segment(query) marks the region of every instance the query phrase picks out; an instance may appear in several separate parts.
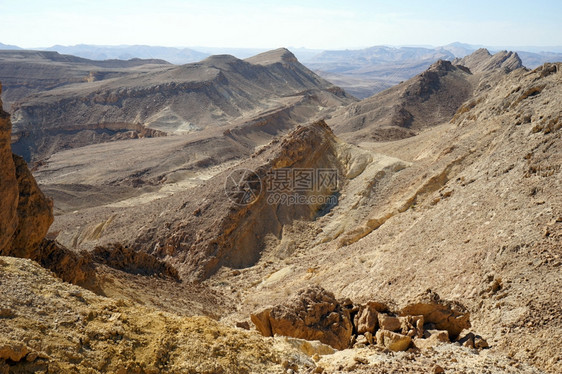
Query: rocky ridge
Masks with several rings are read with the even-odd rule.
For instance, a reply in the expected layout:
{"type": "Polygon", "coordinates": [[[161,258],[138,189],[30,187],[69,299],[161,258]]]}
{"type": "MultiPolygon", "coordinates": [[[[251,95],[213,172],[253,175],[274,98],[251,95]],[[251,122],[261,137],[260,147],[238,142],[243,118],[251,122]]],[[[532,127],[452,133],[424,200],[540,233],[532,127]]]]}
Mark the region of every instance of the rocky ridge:
{"type": "Polygon", "coordinates": [[[516,52],[503,51],[492,54],[486,49],[482,48],[462,58],[456,58],[451,62],[455,65],[461,65],[467,67],[473,72],[478,73],[494,71],[500,69],[506,72],[510,72],[523,67],[522,61],[516,52]]]}
{"type": "Polygon", "coordinates": [[[501,52],[491,56],[487,50],[481,49],[462,59],[456,59],[451,62],[440,60],[432,65],[424,72],[391,88],[355,104],[349,106],[334,114],[328,122],[342,138],[355,144],[362,141],[378,141],[395,140],[416,135],[422,130],[449,120],[463,103],[479,93],[481,89],[488,88],[504,75],[523,66],[516,53],[501,52]]]}

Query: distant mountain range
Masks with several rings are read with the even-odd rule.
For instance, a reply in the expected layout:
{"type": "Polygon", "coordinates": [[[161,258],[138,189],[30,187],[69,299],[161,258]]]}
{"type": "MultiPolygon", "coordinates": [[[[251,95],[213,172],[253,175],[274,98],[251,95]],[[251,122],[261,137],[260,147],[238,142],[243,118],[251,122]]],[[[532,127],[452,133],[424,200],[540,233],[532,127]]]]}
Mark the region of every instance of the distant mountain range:
{"type": "MultiPolygon", "coordinates": [[[[462,58],[484,47],[481,46],[459,43],[454,43],[443,46],[433,48],[421,47],[408,47],[377,46],[356,50],[343,50],[325,51],[309,59],[302,62],[323,77],[340,86],[350,93],[359,98],[365,98],[408,79],[422,72],[439,59],[452,61],[456,58],[462,58]]],[[[525,67],[534,68],[546,62],[562,61],[562,53],[554,52],[530,52],[522,51],[516,47],[508,49],[517,52],[525,67]]],[[[492,47],[489,52],[498,53],[499,49],[492,47]]],[[[540,47],[528,47],[535,51],[540,47]]],[[[559,47],[552,47],[553,50],[559,50],[559,47]]]]}
{"type": "Polygon", "coordinates": [[[187,48],[162,47],[158,46],[134,45],[110,46],[104,46],[80,44],[81,45],[67,46],[56,45],[45,49],[58,52],[62,54],[69,54],[93,60],[99,60],[114,59],[127,60],[135,58],[148,59],[162,59],[174,64],[182,64],[199,61],[209,56],[210,54],[187,48]]]}
{"type": "Polygon", "coordinates": [[[16,50],[23,49],[19,47],[14,45],[9,45],[1,43],[0,44],[0,50],[16,50]]]}
{"type": "MultiPolygon", "coordinates": [[[[490,47],[456,42],[443,46],[436,47],[426,46],[373,46],[368,48],[352,50],[318,50],[302,48],[290,48],[296,57],[306,66],[324,78],[343,88],[351,94],[359,98],[365,98],[408,79],[422,72],[439,59],[452,61],[456,58],[462,58],[481,48],[486,48],[493,53],[505,50],[516,51],[525,67],[534,68],[546,62],[562,61],[562,47],[555,46],[549,47],[528,46],[524,47],[490,47]]],[[[199,47],[182,48],[138,45],[105,46],[81,44],[73,46],[57,45],[42,49],[94,60],[103,60],[112,59],[127,60],[135,58],[164,60],[174,64],[186,64],[200,61],[212,55],[229,54],[242,59],[264,52],[266,49],[252,48],[233,48],[199,47]]],[[[22,49],[13,45],[0,44],[0,49],[22,49]]]]}
{"type": "MultiPolygon", "coordinates": [[[[524,65],[530,68],[535,67],[545,62],[551,62],[552,58],[558,59],[562,58],[562,46],[488,46],[455,42],[447,45],[435,47],[427,46],[374,46],[362,49],[348,50],[326,50],[288,47],[298,59],[306,63],[321,63],[328,56],[338,55],[342,57],[351,55],[358,56],[368,55],[378,50],[386,50],[386,54],[392,54],[397,57],[410,58],[416,56],[425,56],[432,51],[436,53],[452,54],[452,58],[461,58],[481,48],[485,48],[493,53],[503,50],[516,51],[522,58],[524,65]]],[[[269,50],[265,48],[228,48],[196,46],[192,47],[170,47],[139,45],[121,45],[111,46],[84,44],[70,46],[56,45],[49,47],[32,49],[37,50],[54,51],[94,60],[117,59],[127,60],[132,58],[155,59],[162,59],[174,64],[182,64],[199,61],[211,55],[224,54],[229,54],[239,58],[247,58],[269,50]]],[[[0,50],[11,49],[24,49],[18,46],[0,43],[0,50]]]]}

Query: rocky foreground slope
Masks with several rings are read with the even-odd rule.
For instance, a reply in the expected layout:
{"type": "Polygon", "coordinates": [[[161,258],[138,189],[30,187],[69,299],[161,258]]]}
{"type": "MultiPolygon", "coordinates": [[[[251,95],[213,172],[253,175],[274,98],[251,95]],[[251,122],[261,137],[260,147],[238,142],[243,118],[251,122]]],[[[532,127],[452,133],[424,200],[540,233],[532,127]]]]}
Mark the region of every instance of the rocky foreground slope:
{"type": "Polygon", "coordinates": [[[452,344],[437,344],[434,349],[413,353],[388,354],[381,349],[362,347],[337,352],[323,343],[283,337],[267,338],[243,328],[229,326],[206,317],[186,317],[143,306],[129,300],[105,298],[76,286],[64,283],[30,260],[0,257],[0,287],[3,295],[0,314],[0,373],[60,372],[95,373],[105,372],[142,373],[170,372],[175,373],[286,373],[290,371],[303,373],[362,372],[438,372],[449,364],[461,372],[480,372],[491,369],[511,373],[522,372],[539,373],[528,366],[486,351],[477,354],[467,348],[452,344]]]}

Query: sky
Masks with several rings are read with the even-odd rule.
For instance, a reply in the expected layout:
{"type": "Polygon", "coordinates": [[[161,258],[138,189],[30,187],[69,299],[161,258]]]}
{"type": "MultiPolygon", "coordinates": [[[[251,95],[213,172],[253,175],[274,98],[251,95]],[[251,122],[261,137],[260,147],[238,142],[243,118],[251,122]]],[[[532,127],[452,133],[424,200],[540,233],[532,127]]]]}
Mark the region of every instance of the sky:
{"type": "Polygon", "coordinates": [[[56,44],[63,45],[87,44],[110,45],[134,44],[183,47],[193,46],[247,48],[304,47],[314,49],[354,49],[377,45],[444,45],[455,41],[490,46],[562,46],[562,0],[509,1],[479,0],[468,1],[442,0],[427,1],[307,0],[250,1],[199,0],[0,0],[0,42],[27,48],[49,47],[56,44]]]}

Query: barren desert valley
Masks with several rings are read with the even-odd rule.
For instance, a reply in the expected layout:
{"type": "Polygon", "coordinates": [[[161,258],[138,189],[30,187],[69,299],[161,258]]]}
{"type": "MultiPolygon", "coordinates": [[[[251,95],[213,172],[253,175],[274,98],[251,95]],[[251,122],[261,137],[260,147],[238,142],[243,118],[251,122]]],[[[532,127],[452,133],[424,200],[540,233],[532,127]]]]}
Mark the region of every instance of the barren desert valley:
{"type": "Polygon", "coordinates": [[[558,55],[466,49],[459,43],[435,49],[379,47],[358,51],[326,51],[300,59],[290,49],[280,48],[240,58],[227,54],[168,53],[162,57],[194,59],[188,63],[136,55],[126,59],[91,59],[58,52],[5,48],[0,51],[0,77],[3,109],[0,113],[0,373],[499,373],[562,373],[562,64],[558,55]]]}

